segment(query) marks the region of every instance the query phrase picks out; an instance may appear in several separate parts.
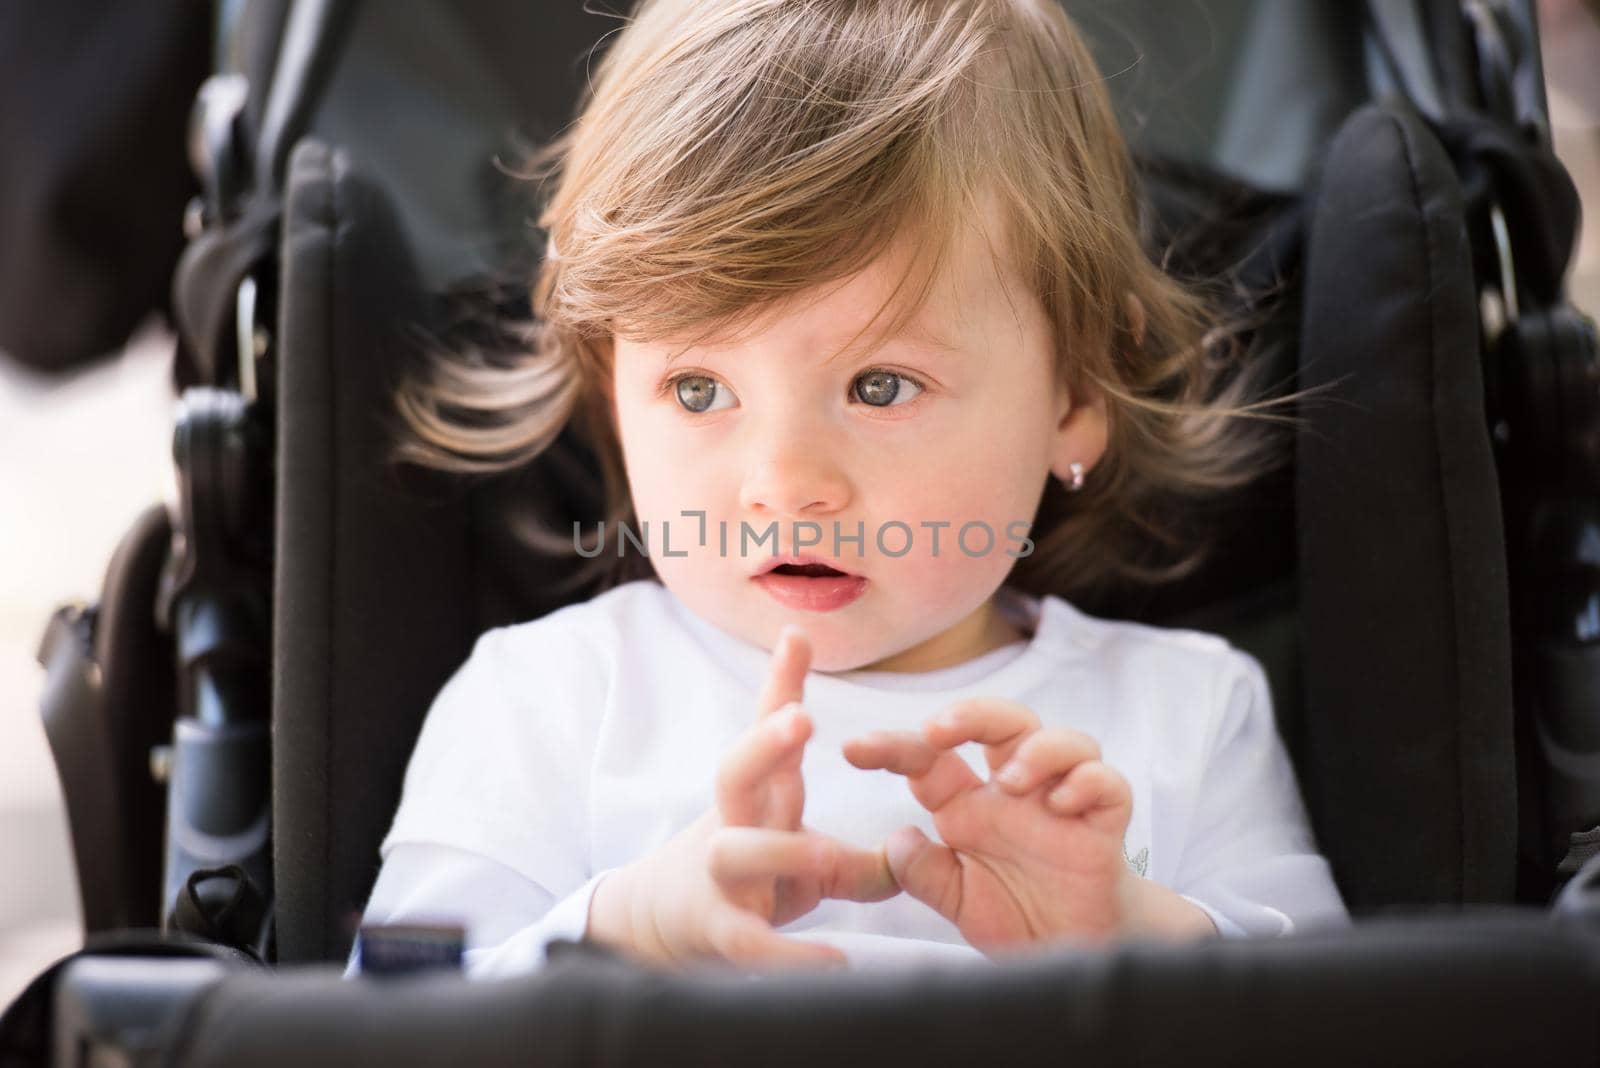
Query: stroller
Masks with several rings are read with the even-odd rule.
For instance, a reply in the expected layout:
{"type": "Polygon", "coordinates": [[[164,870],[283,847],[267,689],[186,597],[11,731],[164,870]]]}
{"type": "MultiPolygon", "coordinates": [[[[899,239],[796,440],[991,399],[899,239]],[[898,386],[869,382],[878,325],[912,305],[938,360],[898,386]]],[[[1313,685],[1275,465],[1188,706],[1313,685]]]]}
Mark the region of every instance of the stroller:
{"type": "Polygon", "coordinates": [[[1292,466],[1205,518],[1221,550],[1185,581],[1081,607],[1099,614],[1215,630],[1261,659],[1318,838],[1357,924],[1348,932],[1055,955],[977,973],[787,976],[754,983],[652,973],[578,945],[536,976],[474,984],[436,968],[351,982],[339,979],[422,716],[477,634],[588,597],[564,561],[525,554],[511,533],[528,508],[557,528],[599,516],[599,469],[571,432],[525,470],[463,483],[389,466],[386,403],[409,355],[440,337],[483,337],[481,308],[515,312],[511,288],[538,254],[517,236],[527,212],[492,167],[507,128],[545,138],[572,113],[585,53],[614,23],[579,6],[254,0],[224,8],[238,68],[207,83],[194,123],[205,193],[175,282],[184,404],[174,442],[182,497],[141,517],[113,559],[99,606],[58,613],[40,650],[51,677],[43,711],[67,796],[89,944],[39,977],[0,1022],[0,1063],[407,1063],[644,1062],[1068,1059],[1229,1064],[1600,1060],[1600,772],[1599,404],[1594,329],[1561,298],[1577,218],[1573,188],[1550,153],[1531,3],[1441,0],[1066,3],[1097,48],[1111,83],[1143,166],[1151,246],[1180,274],[1230,269],[1243,292],[1275,292],[1254,344],[1287,387],[1327,386],[1335,401],[1303,410],[1292,466]]]}

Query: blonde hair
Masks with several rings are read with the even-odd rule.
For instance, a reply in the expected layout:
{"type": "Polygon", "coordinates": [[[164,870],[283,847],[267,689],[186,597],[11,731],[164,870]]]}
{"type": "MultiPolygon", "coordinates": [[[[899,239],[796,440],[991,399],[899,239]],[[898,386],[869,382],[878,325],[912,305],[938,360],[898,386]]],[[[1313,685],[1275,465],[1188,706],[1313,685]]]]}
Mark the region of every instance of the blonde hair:
{"type": "MultiPolygon", "coordinates": [[[[1229,372],[1229,346],[1206,298],[1163,272],[1140,246],[1136,175],[1094,60],[1056,0],[645,0],[596,66],[575,122],[531,159],[526,176],[552,184],[538,221],[549,240],[531,292],[533,318],[523,351],[494,361],[441,356],[424,375],[405,380],[395,397],[406,429],[396,457],[447,471],[489,473],[521,466],[543,452],[571,420],[600,460],[609,525],[629,520],[632,510],[608,397],[612,336],[642,339],[713,335],[798,292],[857,273],[902,235],[918,242],[903,284],[915,294],[891,328],[912,314],[938,277],[959,225],[978,216],[987,194],[997,197],[1007,229],[1005,245],[1053,323],[1059,371],[1075,397],[1094,390],[1106,400],[1110,429],[1109,449],[1076,495],[1049,479],[1034,530],[1035,552],[1019,560],[1011,582],[1027,590],[1079,597],[1125,580],[1169,578],[1192,568],[1204,547],[1184,544],[1171,517],[1188,501],[1242,485],[1274,462],[1259,425],[1270,402],[1250,400],[1249,377],[1229,372]]],[[[558,552],[561,535],[529,529],[528,542],[558,552]]]]}

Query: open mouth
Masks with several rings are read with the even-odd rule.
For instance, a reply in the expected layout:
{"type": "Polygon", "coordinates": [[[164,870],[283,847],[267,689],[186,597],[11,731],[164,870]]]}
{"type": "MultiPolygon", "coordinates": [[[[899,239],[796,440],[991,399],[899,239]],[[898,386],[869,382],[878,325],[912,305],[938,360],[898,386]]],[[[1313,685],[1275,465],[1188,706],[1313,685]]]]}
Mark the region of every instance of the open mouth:
{"type": "Polygon", "coordinates": [[[803,576],[811,578],[834,577],[843,577],[846,573],[824,564],[806,564],[802,565],[784,564],[772,569],[771,574],[779,574],[803,576]]]}
{"type": "Polygon", "coordinates": [[[789,563],[780,564],[754,577],[754,581],[776,601],[788,608],[813,612],[831,611],[850,604],[864,593],[869,582],[865,577],[851,574],[823,563],[812,562],[803,564],[789,563]]]}

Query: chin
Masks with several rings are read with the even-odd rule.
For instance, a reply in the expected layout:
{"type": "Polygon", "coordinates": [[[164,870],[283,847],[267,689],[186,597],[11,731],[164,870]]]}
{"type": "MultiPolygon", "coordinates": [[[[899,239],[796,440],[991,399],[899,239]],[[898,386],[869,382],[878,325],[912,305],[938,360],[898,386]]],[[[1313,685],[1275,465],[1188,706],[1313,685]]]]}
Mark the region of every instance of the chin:
{"type": "Polygon", "coordinates": [[[771,627],[770,633],[750,637],[751,641],[761,646],[770,654],[775,647],[778,634],[785,625],[795,624],[804,629],[811,646],[811,658],[809,670],[832,674],[856,669],[890,655],[889,651],[870,647],[851,632],[851,628],[841,620],[822,617],[801,617],[785,618],[771,627]]]}
{"type": "Polygon", "coordinates": [[[882,655],[874,654],[862,655],[859,649],[848,652],[835,652],[822,646],[814,645],[811,670],[832,674],[857,669],[882,658],[882,655]]]}

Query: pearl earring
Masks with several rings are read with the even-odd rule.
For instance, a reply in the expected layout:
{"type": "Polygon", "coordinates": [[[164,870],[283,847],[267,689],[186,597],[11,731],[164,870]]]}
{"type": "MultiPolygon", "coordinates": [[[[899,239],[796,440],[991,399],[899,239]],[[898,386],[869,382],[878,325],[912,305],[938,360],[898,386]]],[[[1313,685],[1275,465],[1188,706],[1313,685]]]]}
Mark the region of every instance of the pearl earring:
{"type": "Polygon", "coordinates": [[[1071,474],[1071,480],[1068,486],[1069,491],[1074,492],[1080,491],[1084,485],[1085,475],[1084,465],[1080,462],[1074,461],[1069,464],[1069,470],[1071,474]]]}

